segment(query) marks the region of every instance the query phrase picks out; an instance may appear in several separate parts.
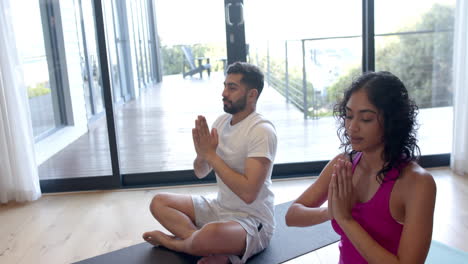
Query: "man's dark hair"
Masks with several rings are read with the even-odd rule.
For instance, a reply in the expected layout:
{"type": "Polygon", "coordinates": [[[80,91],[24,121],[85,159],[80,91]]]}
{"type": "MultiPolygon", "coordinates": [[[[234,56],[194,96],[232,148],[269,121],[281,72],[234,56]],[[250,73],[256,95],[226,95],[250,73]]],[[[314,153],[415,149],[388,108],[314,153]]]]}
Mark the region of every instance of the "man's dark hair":
{"type": "Polygon", "coordinates": [[[344,98],[334,107],[334,115],[337,119],[339,123],[338,135],[341,141],[341,146],[344,147],[344,151],[352,157],[355,151],[351,149],[351,144],[345,128],[346,112],[346,106],[352,94],[359,90],[363,89],[367,94],[369,101],[377,108],[379,113],[383,118],[383,124],[384,136],[383,134],[384,147],[382,158],[385,162],[382,169],[377,174],[377,179],[382,181],[385,174],[393,168],[399,168],[401,164],[418,159],[420,155],[420,150],[417,144],[417,140],[416,136],[418,107],[409,97],[407,89],[401,80],[390,72],[383,71],[379,72],[369,72],[365,73],[352,82],[351,86],[344,92],[344,98]]]}
{"type": "Polygon", "coordinates": [[[258,96],[260,95],[263,89],[264,85],[264,75],[260,69],[255,65],[244,62],[236,62],[228,66],[227,74],[242,74],[243,76],[241,82],[245,84],[249,89],[256,89],[258,92],[258,96]]]}

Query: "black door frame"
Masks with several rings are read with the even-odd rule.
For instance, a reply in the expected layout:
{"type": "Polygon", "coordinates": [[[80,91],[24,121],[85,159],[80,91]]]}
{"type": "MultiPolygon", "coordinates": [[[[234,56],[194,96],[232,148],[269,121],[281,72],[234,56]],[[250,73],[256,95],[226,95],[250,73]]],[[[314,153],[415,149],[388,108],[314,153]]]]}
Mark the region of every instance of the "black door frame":
{"type": "Polygon", "coordinates": [[[245,32],[244,13],[244,9],[243,0],[225,0],[225,20],[226,34],[227,56],[227,65],[231,64],[237,61],[246,62],[247,52],[245,40],[245,32]]]}

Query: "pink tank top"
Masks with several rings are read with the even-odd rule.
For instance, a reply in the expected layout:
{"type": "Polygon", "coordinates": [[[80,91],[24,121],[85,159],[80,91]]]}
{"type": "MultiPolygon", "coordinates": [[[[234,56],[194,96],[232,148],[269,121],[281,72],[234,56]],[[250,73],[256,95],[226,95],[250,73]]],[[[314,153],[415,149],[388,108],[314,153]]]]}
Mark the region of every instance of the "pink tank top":
{"type": "MultiPolygon", "coordinates": [[[[396,255],[398,250],[401,234],[403,229],[403,225],[399,223],[391,216],[390,209],[390,198],[392,190],[399,173],[398,169],[394,168],[386,174],[378,190],[370,200],[364,203],[356,203],[352,210],[352,216],[369,234],[369,235],[383,247],[392,253],[396,255]]],[[[341,236],[341,240],[339,244],[340,254],[340,258],[339,263],[367,263],[356,249],[335,220],[333,218],[332,223],[333,229],[341,236]]],[[[361,158],[362,153],[358,152],[353,162],[352,170],[354,171],[361,158]]]]}

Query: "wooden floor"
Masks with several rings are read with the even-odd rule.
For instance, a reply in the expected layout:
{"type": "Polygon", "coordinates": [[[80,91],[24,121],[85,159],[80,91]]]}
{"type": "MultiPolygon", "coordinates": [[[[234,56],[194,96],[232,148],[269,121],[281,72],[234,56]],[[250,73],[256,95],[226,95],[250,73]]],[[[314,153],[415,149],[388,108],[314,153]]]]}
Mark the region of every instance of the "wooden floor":
{"type": "MultiPolygon", "coordinates": [[[[210,79],[184,79],[179,75],[165,76],[162,83],[146,89],[138,99],[117,107],[115,117],[119,153],[120,169],[123,174],[193,169],[192,164],[195,154],[192,143],[191,130],[197,115],[204,114],[210,124],[223,112],[221,98],[224,76],[215,72],[210,79]]],[[[294,106],[285,102],[285,98],[270,87],[265,87],[259,100],[257,110],[273,122],[276,128],[278,137],[278,149],[275,163],[288,163],[331,159],[338,151],[339,143],[336,133],[335,121],[331,117],[314,120],[303,120],[303,114],[294,106]]],[[[105,117],[93,124],[94,128],[54,156],[39,166],[40,179],[100,176],[111,175],[111,164],[105,117]]],[[[420,116],[422,126],[419,135],[423,154],[448,153],[451,147],[451,108],[423,109],[420,116]]]]}
{"type": "MultiPolygon", "coordinates": [[[[0,263],[16,264],[43,263],[51,264],[58,263],[70,263],[143,242],[140,235],[145,231],[157,229],[164,230],[151,216],[148,210],[148,205],[154,194],[164,191],[189,194],[215,195],[216,188],[212,185],[160,188],[77,193],[46,195],[35,203],[0,205],[0,263]]],[[[436,180],[438,190],[436,204],[433,239],[464,251],[468,251],[466,240],[468,233],[468,174],[463,177],[455,175],[447,168],[430,169],[436,180]]],[[[313,178],[274,181],[273,188],[277,204],[293,200],[313,182],[313,178]]],[[[336,243],[287,263],[337,263],[338,252],[336,243]]]]}

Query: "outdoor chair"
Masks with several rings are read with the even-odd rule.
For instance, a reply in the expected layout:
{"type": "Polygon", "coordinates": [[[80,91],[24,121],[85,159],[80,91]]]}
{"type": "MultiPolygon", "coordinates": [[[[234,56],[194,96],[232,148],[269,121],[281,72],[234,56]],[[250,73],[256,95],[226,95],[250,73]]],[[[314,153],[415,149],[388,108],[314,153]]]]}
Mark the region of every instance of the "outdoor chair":
{"type": "Polygon", "coordinates": [[[193,54],[191,48],[187,46],[183,46],[180,48],[182,48],[185,58],[184,60],[182,74],[183,72],[183,79],[187,76],[193,77],[191,76],[198,73],[200,74],[200,78],[203,78],[202,73],[205,69],[207,72],[209,77],[211,71],[210,58],[202,57],[193,58],[193,54]],[[195,65],[195,60],[197,60],[197,65],[195,65]],[[203,60],[206,60],[206,63],[203,62],[203,60]],[[190,70],[186,71],[186,69],[187,68],[190,70]]]}

